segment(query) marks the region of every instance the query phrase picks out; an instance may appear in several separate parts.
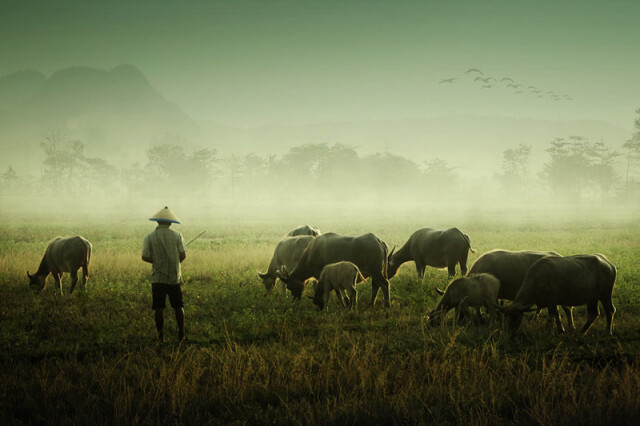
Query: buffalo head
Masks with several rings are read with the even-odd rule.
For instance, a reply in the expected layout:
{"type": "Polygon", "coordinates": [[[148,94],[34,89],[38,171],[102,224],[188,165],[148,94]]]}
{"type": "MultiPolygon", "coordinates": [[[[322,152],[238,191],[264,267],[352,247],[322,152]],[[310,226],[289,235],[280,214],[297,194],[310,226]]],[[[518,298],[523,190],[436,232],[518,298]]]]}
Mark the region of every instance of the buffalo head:
{"type": "Polygon", "coordinates": [[[291,292],[295,299],[301,299],[302,294],[304,289],[304,282],[291,277],[285,266],[283,264],[282,269],[276,270],[276,275],[279,279],[285,283],[287,287],[291,292]]]}
{"type": "Polygon", "coordinates": [[[272,290],[272,289],[275,285],[276,279],[276,277],[271,276],[267,273],[262,273],[258,271],[258,275],[261,280],[262,280],[263,284],[268,292],[272,290]]]}
{"type": "Polygon", "coordinates": [[[37,273],[32,275],[27,271],[27,275],[29,279],[29,286],[35,291],[40,291],[44,288],[46,280],[46,277],[43,276],[38,274],[37,273]]]}
{"type": "Polygon", "coordinates": [[[389,254],[387,260],[387,278],[390,279],[395,276],[400,265],[401,264],[399,264],[395,262],[393,257],[395,250],[395,245],[389,254]]]}

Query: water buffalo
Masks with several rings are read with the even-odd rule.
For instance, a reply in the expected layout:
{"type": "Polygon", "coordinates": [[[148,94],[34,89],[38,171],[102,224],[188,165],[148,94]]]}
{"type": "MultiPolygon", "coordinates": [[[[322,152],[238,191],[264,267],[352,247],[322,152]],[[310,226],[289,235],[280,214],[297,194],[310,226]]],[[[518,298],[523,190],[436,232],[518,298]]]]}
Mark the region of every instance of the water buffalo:
{"type": "Polygon", "coordinates": [[[491,319],[490,327],[495,326],[496,314],[496,307],[500,285],[500,281],[492,275],[487,273],[481,273],[460,278],[453,280],[448,286],[444,292],[437,290],[443,296],[442,299],[435,309],[429,315],[430,323],[434,325],[438,324],[448,311],[455,307],[455,316],[457,321],[463,312],[467,311],[469,307],[475,307],[480,321],[482,317],[480,309],[483,305],[489,314],[491,319]]]}
{"type": "Polygon", "coordinates": [[[88,266],[90,261],[92,246],[89,241],[80,236],[62,238],[58,237],[49,243],[37,271],[32,276],[27,270],[27,274],[30,280],[30,286],[34,289],[41,290],[45,287],[46,279],[49,274],[53,275],[56,285],[62,294],[61,276],[63,272],[68,272],[71,276],[71,281],[70,294],[72,293],[78,280],[77,271],[81,266],[83,271],[82,280],[82,285],[86,287],[86,282],[88,278],[88,266]]]}
{"type": "Polygon", "coordinates": [[[343,306],[347,306],[343,300],[343,292],[347,299],[349,308],[356,309],[357,299],[357,292],[355,287],[356,283],[360,282],[365,280],[357,266],[351,262],[344,261],[327,265],[323,268],[318,281],[315,286],[314,291],[313,302],[321,309],[328,309],[328,302],[331,291],[335,291],[339,301],[343,306]]]}
{"type": "Polygon", "coordinates": [[[511,324],[511,331],[515,332],[521,324],[523,313],[535,304],[539,308],[546,308],[556,321],[558,333],[564,332],[556,305],[569,306],[587,305],[588,318],[580,332],[585,333],[599,315],[598,300],[602,303],[607,319],[607,332],[611,334],[613,317],[615,310],[612,301],[612,292],[616,276],[616,268],[601,254],[594,255],[580,255],[561,257],[544,257],[533,264],[527,273],[522,286],[511,303],[498,308],[510,316],[511,324]]]}
{"type": "Polygon", "coordinates": [[[329,264],[341,261],[350,261],[358,267],[364,277],[372,276],[372,306],[381,287],[385,300],[385,306],[389,308],[389,282],[386,277],[387,259],[388,252],[387,245],[372,233],[365,234],[358,236],[346,236],[333,233],[326,233],[314,238],[309,244],[294,269],[290,273],[285,267],[275,273],[285,283],[296,299],[300,299],[304,288],[304,281],[311,277],[319,278],[324,267],[329,264]]]}
{"type": "Polygon", "coordinates": [[[392,278],[403,263],[414,260],[419,278],[423,278],[426,266],[440,268],[447,267],[449,276],[454,276],[456,272],[456,263],[460,264],[462,275],[466,275],[467,269],[466,264],[469,250],[475,253],[471,246],[469,237],[456,228],[452,228],[444,230],[436,230],[429,228],[423,228],[413,233],[405,244],[397,251],[390,254],[388,261],[388,278],[392,278]]]}
{"type": "Polygon", "coordinates": [[[296,228],[289,232],[286,236],[294,236],[307,235],[316,237],[322,234],[321,233],[321,232],[318,228],[307,225],[303,225],[305,226],[300,226],[296,228]]]}
{"type": "MultiPolygon", "coordinates": [[[[523,283],[526,273],[533,264],[540,259],[546,256],[560,256],[559,253],[552,251],[534,251],[530,250],[524,251],[493,250],[482,255],[478,258],[469,271],[469,275],[481,273],[490,273],[500,280],[501,285],[498,297],[500,299],[513,300],[523,283]]],[[[569,327],[575,329],[572,313],[572,308],[564,306],[562,308],[566,314],[569,327]]]]}
{"type": "MultiPolygon", "coordinates": [[[[271,291],[275,284],[277,278],[276,271],[284,266],[291,271],[298,262],[304,251],[308,245],[315,237],[307,235],[298,235],[300,236],[286,237],[278,242],[275,249],[270,264],[266,273],[258,272],[259,277],[261,278],[267,292],[271,291]]],[[[287,290],[283,281],[283,291],[287,290]]]]}

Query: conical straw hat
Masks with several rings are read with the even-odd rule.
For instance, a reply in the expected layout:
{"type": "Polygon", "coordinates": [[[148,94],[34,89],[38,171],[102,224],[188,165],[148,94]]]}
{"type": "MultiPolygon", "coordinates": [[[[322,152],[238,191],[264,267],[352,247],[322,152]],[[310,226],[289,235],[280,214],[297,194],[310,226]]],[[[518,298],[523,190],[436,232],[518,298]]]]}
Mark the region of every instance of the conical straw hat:
{"type": "Polygon", "coordinates": [[[156,213],[153,217],[149,218],[149,220],[154,221],[162,222],[181,223],[177,216],[166,206],[156,213]]]}

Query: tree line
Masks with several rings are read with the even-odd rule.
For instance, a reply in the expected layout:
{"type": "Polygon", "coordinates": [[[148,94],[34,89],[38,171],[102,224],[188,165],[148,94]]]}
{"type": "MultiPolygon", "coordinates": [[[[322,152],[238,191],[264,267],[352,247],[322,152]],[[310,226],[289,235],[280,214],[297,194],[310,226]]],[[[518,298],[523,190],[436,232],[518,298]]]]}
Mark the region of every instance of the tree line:
{"type": "MultiPolygon", "coordinates": [[[[86,156],[84,142],[64,138],[61,134],[53,132],[44,137],[40,144],[44,157],[39,177],[20,176],[10,165],[1,176],[1,193],[77,195],[95,194],[99,195],[126,194],[133,196],[180,196],[213,197],[230,200],[247,198],[277,202],[295,198],[336,200],[368,198],[378,202],[404,198],[443,201],[455,199],[464,194],[463,181],[456,167],[439,158],[421,162],[388,152],[360,155],[355,147],[344,144],[305,144],[293,147],[282,156],[249,154],[220,156],[215,148],[188,149],[186,143],[177,136],[164,138],[145,151],[145,160],[119,168],[100,158],[86,156]]],[[[570,136],[550,141],[546,149],[547,160],[539,171],[532,170],[532,146],[520,144],[502,152],[502,169],[494,174],[494,182],[487,183],[485,190],[500,196],[506,195],[518,199],[537,193],[544,193],[563,200],[630,198],[640,199],[640,107],[632,136],[622,147],[624,152],[617,152],[603,142],[592,142],[581,136],[570,136]],[[615,162],[620,156],[625,166],[621,173],[615,162]]]]}

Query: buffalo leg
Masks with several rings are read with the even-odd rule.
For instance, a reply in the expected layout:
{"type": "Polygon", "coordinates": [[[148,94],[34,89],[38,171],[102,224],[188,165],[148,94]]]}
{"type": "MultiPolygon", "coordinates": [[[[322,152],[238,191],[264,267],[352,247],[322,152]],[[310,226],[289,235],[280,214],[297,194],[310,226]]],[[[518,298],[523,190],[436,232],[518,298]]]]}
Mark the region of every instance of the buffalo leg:
{"type": "Polygon", "coordinates": [[[424,277],[425,269],[426,268],[425,265],[418,261],[415,261],[416,271],[417,269],[418,278],[421,279],[424,277]]]}
{"type": "Polygon", "coordinates": [[[85,290],[86,290],[86,286],[89,276],[88,268],[88,264],[85,263],[82,267],[82,272],[83,270],[82,277],[82,285],[85,290]]]}
{"type": "Polygon", "coordinates": [[[372,282],[371,304],[371,306],[374,306],[375,301],[379,288],[379,286],[376,279],[372,278],[371,282],[372,282]]]}
{"type": "Polygon", "coordinates": [[[610,295],[606,300],[602,300],[603,308],[604,308],[607,321],[607,332],[612,335],[612,320],[616,310],[613,304],[610,295]]]}
{"type": "Polygon", "coordinates": [[[496,309],[494,305],[495,301],[490,302],[492,303],[486,303],[485,306],[486,310],[490,317],[490,322],[489,327],[492,329],[496,327],[497,318],[497,314],[496,309]]]}
{"type": "Polygon", "coordinates": [[[585,334],[596,319],[599,315],[598,300],[588,303],[587,306],[588,317],[586,322],[581,330],[581,333],[585,334]]]}
{"type": "Polygon", "coordinates": [[[324,310],[327,311],[328,311],[328,304],[330,296],[331,291],[329,290],[325,287],[324,294],[323,293],[324,305],[324,310]]]}
{"type": "Polygon", "coordinates": [[[349,298],[351,302],[350,307],[351,309],[356,310],[357,308],[357,292],[354,286],[352,286],[347,289],[349,293],[349,298]]]}
{"type": "Polygon", "coordinates": [[[63,295],[63,291],[61,281],[62,272],[59,273],[54,273],[52,274],[57,288],[59,289],[61,295],[63,295]]]}
{"type": "Polygon", "coordinates": [[[385,307],[390,307],[390,288],[389,290],[390,285],[388,280],[387,280],[384,276],[380,275],[379,276],[372,278],[372,283],[377,281],[376,288],[381,288],[382,290],[385,301],[385,307]]]}
{"type": "Polygon", "coordinates": [[[72,294],[76,285],[78,280],[77,271],[78,270],[72,270],[70,273],[71,281],[70,294],[72,294]]]}
{"type": "Polygon", "coordinates": [[[482,307],[478,306],[474,309],[476,309],[476,315],[477,319],[476,320],[478,324],[482,324],[483,320],[483,317],[481,312],[481,308],[482,307]]]}
{"type": "Polygon", "coordinates": [[[548,313],[550,317],[555,319],[555,321],[558,333],[560,333],[561,334],[565,332],[564,328],[562,324],[557,306],[552,304],[547,307],[548,313]]]}
{"type": "Polygon", "coordinates": [[[568,326],[572,331],[575,331],[575,325],[573,317],[572,308],[573,307],[567,306],[562,306],[563,311],[564,311],[567,318],[568,326]]]}
{"type": "Polygon", "coordinates": [[[456,262],[454,261],[453,263],[449,263],[448,266],[448,273],[449,277],[452,277],[456,275],[456,262]]]}
{"type": "Polygon", "coordinates": [[[466,248],[463,254],[460,258],[459,263],[461,271],[461,276],[465,276],[467,272],[467,267],[468,251],[466,248]]]}
{"type": "Polygon", "coordinates": [[[343,298],[342,291],[337,289],[335,289],[335,292],[338,299],[341,304],[344,308],[347,308],[347,306],[343,298]]]}

